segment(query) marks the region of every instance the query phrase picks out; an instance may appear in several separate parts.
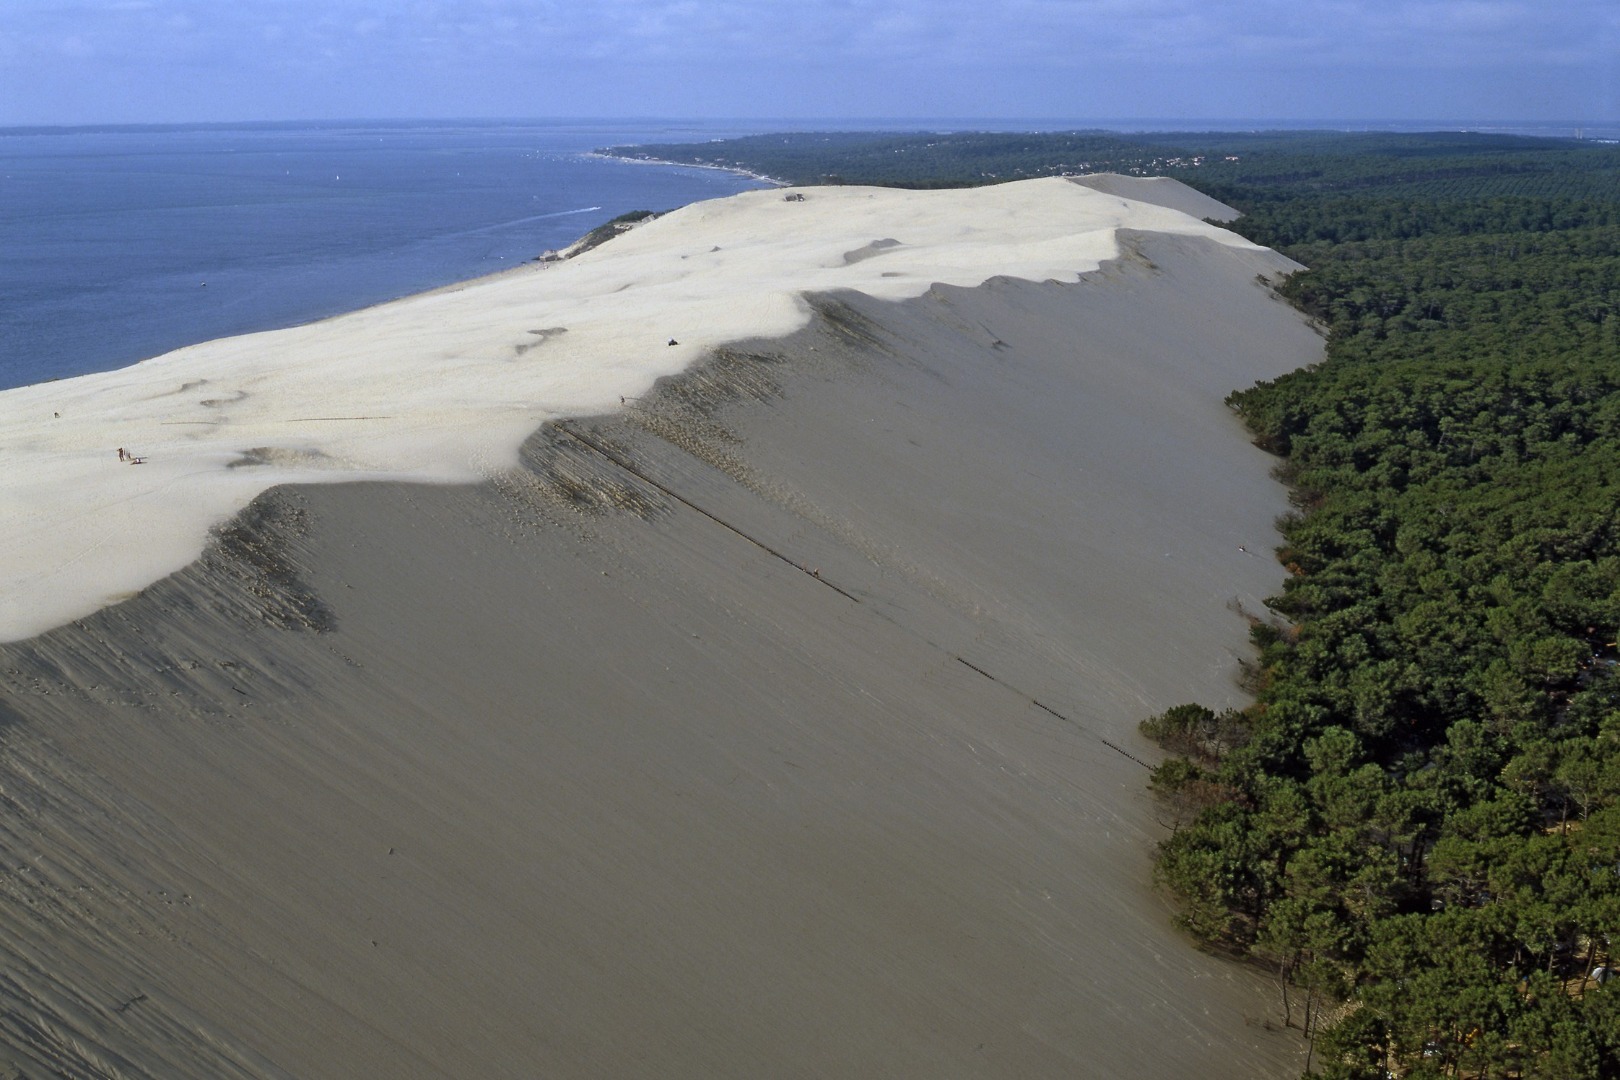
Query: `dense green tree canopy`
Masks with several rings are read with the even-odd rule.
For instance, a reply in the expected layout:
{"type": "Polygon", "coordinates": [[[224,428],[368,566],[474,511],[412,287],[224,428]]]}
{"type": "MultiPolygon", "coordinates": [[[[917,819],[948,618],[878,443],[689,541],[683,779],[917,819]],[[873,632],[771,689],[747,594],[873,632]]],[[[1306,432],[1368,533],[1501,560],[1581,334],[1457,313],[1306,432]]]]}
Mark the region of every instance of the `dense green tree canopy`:
{"type": "Polygon", "coordinates": [[[1620,590],[1620,188],[1603,198],[1565,198],[1566,176],[1516,197],[1296,192],[1224,193],[1249,214],[1238,228],[1311,266],[1282,289],[1330,332],[1326,362],[1230,397],[1294,488],[1298,510],[1282,522],[1288,583],[1272,606],[1281,620],[1256,626],[1258,695],[1233,751],[1215,760],[1198,747],[1160,768],[1157,786],[1173,800],[1184,783],[1224,794],[1162,845],[1158,875],[1183,906],[1185,925],[1205,939],[1275,965],[1281,984],[1328,1015],[1301,1019],[1317,1037],[1316,1066],[1330,1076],[1604,1077],[1620,1075],[1619,984],[1601,985],[1620,920],[1620,687],[1614,678],[1620,590]]]}

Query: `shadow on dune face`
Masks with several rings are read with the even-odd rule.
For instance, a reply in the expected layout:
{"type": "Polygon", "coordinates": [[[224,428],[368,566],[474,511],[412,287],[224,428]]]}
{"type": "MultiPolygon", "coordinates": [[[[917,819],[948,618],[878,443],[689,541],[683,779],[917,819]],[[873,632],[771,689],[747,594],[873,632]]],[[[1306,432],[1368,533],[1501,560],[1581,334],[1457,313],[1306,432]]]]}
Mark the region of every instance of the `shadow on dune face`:
{"type": "Polygon", "coordinates": [[[472,488],[361,484],[275,489],[223,530],[203,559],[123,605],[0,652],[0,862],[17,868],[0,899],[0,1046],[22,1072],[150,1076],[1283,1076],[1298,1070],[1293,1036],[1268,1031],[1266,989],[1180,940],[1144,884],[1154,832],[1133,731],[1139,717],[1183,700],[1231,700],[1246,629],[1229,605],[1269,593],[1277,570],[1238,549],[1263,550],[1284,497],[1220,401],[1229,389],[1315,359],[1316,336],[1253,281],[1269,257],[1176,238],[1135,237],[1133,252],[1076,286],[999,280],[892,305],[849,293],[810,297],[813,325],[787,340],[739,342],[610,416],[559,421],[529,439],[519,469],[472,488]]]}

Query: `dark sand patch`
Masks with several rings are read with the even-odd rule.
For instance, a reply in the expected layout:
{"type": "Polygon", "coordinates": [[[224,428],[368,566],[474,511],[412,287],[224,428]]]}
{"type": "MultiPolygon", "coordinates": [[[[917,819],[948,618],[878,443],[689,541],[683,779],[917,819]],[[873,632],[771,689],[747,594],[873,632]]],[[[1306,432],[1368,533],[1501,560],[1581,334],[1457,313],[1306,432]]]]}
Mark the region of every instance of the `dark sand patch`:
{"type": "Polygon", "coordinates": [[[312,468],[333,467],[332,459],[322,450],[285,447],[255,447],[243,451],[225,466],[229,469],[274,466],[297,468],[312,468]]]}
{"type": "Polygon", "coordinates": [[[857,263],[873,257],[880,256],[889,250],[900,246],[900,241],[892,238],[885,238],[873,241],[859,248],[846,252],[843,257],[844,263],[848,265],[857,263]]]}
{"type": "Polygon", "coordinates": [[[527,332],[536,339],[532,341],[520,342],[513,347],[515,356],[521,356],[529,351],[542,345],[555,338],[567,333],[567,327],[550,327],[541,329],[533,329],[527,332]]]}
{"type": "Polygon", "coordinates": [[[1229,389],[1316,359],[1321,340],[1254,282],[1276,259],[1195,240],[1146,236],[1129,256],[1076,285],[998,281],[893,305],[850,294],[814,297],[815,323],[789,340],[740,343],[613,417],[570,421],[536,433],[513,474],[477,488],[358,484],[267,492],[194,566],[91,618],[0,651],[0,1053],[23,1072],[171,1077],[731,1076],[1282,1077],[1298,1072],[1298,1038],[1265,1029],[1275,1002],[1262,978],[1193,951],[1145,883],[1155,827],[1133,724],[1146,712],[1185,700],[1231,701],[1246,628],[1231,608],[1273,591],[1280,571],[1264,558],[1284,496],[1220,400],[1229,389]]]}

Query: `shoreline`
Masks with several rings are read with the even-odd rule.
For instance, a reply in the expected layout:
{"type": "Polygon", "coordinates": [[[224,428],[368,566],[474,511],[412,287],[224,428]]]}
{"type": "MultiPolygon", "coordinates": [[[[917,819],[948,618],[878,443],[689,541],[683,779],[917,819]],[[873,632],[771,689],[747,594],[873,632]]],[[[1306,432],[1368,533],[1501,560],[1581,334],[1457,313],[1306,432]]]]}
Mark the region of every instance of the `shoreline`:
{"type": "Polygon", "coordinates": [[[143,242],[141,221],[114,212],[70,247],[53,239],[54,228],[24,230],[8,282],[13,291],[3,385],[9,387],[124,367],[183,347],[232,335],[293,326],[499,271],[569,242],[594,223],[640,207],[665,209],[759,185],[719,173],[630,170],[583,156],[593,147],[638,137],[628,130],[591,130],[572,125],[403,126],[392,133],[326,132],[296,124],[198,136],[153,129],[131,139],[107,133],[14,155],[44,182],[38,195],[24,195],[47,223],[95,206],[143,205],[153,192],[119,192],[115,174],[145,168],[141,153],[161,153],[175,167],[206,169],[211,147],[258,148],[283,156],[258,158],[268,185],[307,172],[312,183],[266,203],[253,166],[219,182],[214,197],[174,205],[162,219],[181,231],[155,247],[143,242]],[[427,186],[413,195],[395,184],[360,197],[352,182],[361,176],[330,155],[338,150],[361,155],[346,163],[367,170],[404,170],[427,186]],[[439,143],[459,145],[477,157],[475,169],[423,152],[439,143]],[[245,213],[255,216],[251,239],[234,232],[245,213]],[[347,192],[341,213],[319,193],[347,192]],[[606,212],[573,216],[595,204],[606,212]],[[97,159],[109,167],[80,173],[97,159]],[[50,281],[55,298],[35,287],[50,281]],[[414,154],[425,173],[408,165],[414,154]]]}
{"type": "Polygon", "coordinates": [[[793,186],[787,181],[741,168],[688,162],[683,162],[644,157],[633,157],[606,153],[599,151],[584,152],[583,156],[632,164],[667,166],[671,167],[704,169],[725,172],[773,185],[779,188],[793,186]]]}
{"type": "Polygon", "coordinates": [[[1154,812],[1138,764],[1121,755],[1141,714],[1192,698],[1232,701],[1247,628],[1230,606],[1272,592],[1282,568],[1242,552],[1265,549],[1287,496],[1222,402],[1226,389],[1312,361],[1321,342],[1297,314],[1254,282],[1278,257],[1200,236],[1123,231],[1118,255],[1077,282],[994,280],[890,302],[842,289],[806,295],[810,324],[785,336],[735,340],[612,414],[549,423],[524,440],[517,467],[478,485],[284,485],[258,496],[197,561],[128,602],[21,644],[0,646],[0,783],[17,805],[0,826],[0,850],[22,873],[0,906],[5,1011],[25,1033],[0,1034],[6,1062],[23,1071],[110,1059],[177,1079],[296,1075],[811,1076],[925,1072],[942,1077],[1205,1075],[1220,1080],[1297,1074],[1303,1043],[1269,1025],[1275,993],[1263,977],[1193,950],[1146,884],[1154,812]]]}

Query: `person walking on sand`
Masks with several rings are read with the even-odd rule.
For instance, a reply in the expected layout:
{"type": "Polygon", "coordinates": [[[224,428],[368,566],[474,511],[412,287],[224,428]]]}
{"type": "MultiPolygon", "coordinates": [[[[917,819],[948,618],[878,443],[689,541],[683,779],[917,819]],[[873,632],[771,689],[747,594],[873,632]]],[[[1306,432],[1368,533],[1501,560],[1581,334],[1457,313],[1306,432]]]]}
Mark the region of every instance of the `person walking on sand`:
{"type": "Polygon", "coordinates": [[[128,456],[126,450],[121,447],[117,450],[119,462],[122,462],[126,460],[128,456]]]}

